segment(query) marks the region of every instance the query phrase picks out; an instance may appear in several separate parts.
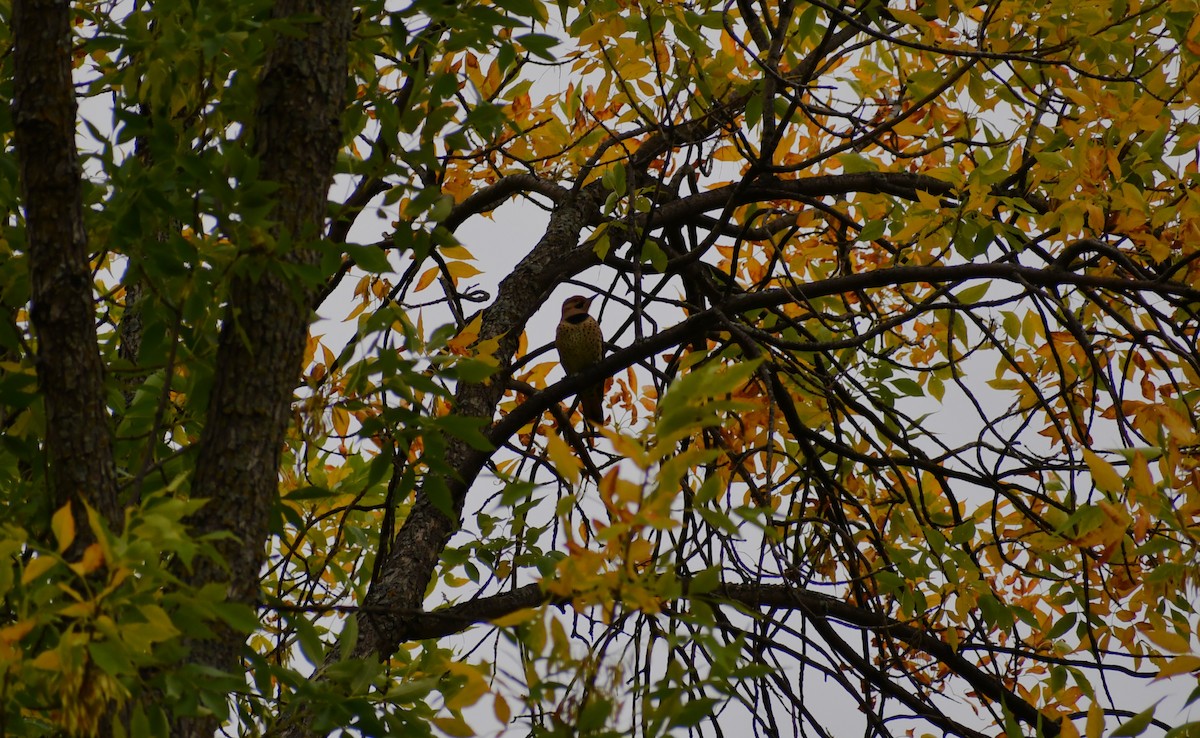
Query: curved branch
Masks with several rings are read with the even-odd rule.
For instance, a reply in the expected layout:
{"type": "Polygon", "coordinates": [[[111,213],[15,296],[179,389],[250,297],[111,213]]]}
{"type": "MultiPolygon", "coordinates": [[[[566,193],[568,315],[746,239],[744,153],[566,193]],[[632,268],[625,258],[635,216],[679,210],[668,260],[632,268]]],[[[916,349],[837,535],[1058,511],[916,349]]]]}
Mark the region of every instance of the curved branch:
{"type": "MultiPolygon", "coordinates": [[[[979,694],[1006,707],[1020,722],[1040,728],[1047,736],[1056,736],[1060,730],[1058,720],[1042,713],[1034,706],[1006,688],[999,679],[985,672],[946,643],[929,632],[884,615],[849,604],[831,596],[786,584],[723,584],[710,593],[689,595],[685,579],[682,599],[701,599],[714,604],[735,604],[754,609],[767,608],[800,612],[814,621],[827,622],[834,621],[899,641],[932,657],[963,679],[979,694]]],[[[511,591],[450,606],[411,617],[409,634],[414,640],[435,639],[459,633],[474,625],[487,623],[523,609],[537,607],[546,603],[562,605],[566,600],[552,597],[537,584],[530,584],[511,591]]]]}
{"type": "Polygon", "coordinates": [[[477,191],[452,208],[450,213],[441,225],[452,232],[471,216],[489,212],[499,206],[509,197],[515,194],[525,192],[533,192],[544,195],[559,205],[569,194],[568,190],[553,182],[531,174],[515,174],[506,176],[495,183],[477,191]]]}
{"type": "Polygon", "coordinates": [[[650,230],[665,227],[725,206],[729,204],[740,205],[769,200],[803,199],[860,192],[892,195],[915,201],[919,191],[941,196],[953,193],[955,186],[949,182],[925,175],[902,172],[863,172],[843,175],[821,175],[791,180],[764,178],[750,184],[738,183],[723,186],[685,197],[661,206],[643,218],[638,227],[650,230]]]}

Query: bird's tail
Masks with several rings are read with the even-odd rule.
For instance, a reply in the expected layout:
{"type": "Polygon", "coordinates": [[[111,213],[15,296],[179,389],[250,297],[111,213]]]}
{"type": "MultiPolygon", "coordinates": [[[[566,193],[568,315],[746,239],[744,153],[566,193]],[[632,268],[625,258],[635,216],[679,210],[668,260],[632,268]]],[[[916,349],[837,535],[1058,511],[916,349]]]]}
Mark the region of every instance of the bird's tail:
{"type": "Polygon", "coordinates": [[[605,422],[605,414],[603,408],[603,403],[604,395],[603,384],[599,384],[579,393],[579,398],[583,415],[590,422],[597,425],[603,425],[605,422]]]}

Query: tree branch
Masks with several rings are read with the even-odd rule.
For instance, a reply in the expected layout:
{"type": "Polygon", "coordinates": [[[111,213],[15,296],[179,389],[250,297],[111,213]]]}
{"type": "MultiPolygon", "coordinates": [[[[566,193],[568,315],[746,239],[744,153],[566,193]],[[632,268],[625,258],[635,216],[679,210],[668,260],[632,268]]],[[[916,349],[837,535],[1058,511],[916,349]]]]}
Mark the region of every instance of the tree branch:
{"type": "MultiPolygon", "coordinates": [[[[822,622],[835,621],[899,641],[931,656],[967,682],[975,691],[989,700],[1002,704],[1024,723],[1039,727],[1048,736],[1057,735],[1060,729],[1057,720],[1040,712],[1037,708],[1006,688],[998,678],[988,674],[929,631],[911,626],[888,616],[848,604],[834,597],[787,584],[723,584],[711,593],[689,595],[685,580],[682,599],[701,599],[714,604],[735,604],[754,609],[766,608],[801,612],[808,618],[822,622]]],[[[545,603],[566,604],[565,600],[554,598],[537,584],[530,584],[511,591],[450,606],[411,617],[409,633],[413,640],[436,639],[463,632],[473,625],[484,624],[523,609],[537,607],[545,603]]]]}
{"type": "Polygon", "coordinates": [[[71,4],[54,0],[16,0],[13,6],[14,64],[14,99],[12,104],[32,287],[31,323],[37,338],[37,375],[46,410],[46,449],[52,494],[48,508],[55,509],[71,501],[80,542],[90,537],[83,502],[96,508],[111,527],[119,530],[124,519],[117,497],[115,465],[104,391],[104,371],[98,348],[93,309],[93,289],[83,217],[81,177],[75,140],[77,106],[72,85],[71,38],[71,4]]]}
{"type": "MultiPolygon", "coordinates": [[[[246,252],[258,247],[261,252],[244,257],[243,273],[235,277],[218,347],[216,376],[199,449],[191,496],[210,501],[190,522],[198,534],[229,533],[214,543],[223,561],[198,560],[188,580],[197,586],[216,581],[229,581],[229,600],[246,604],[257,602],[271,511],[276,500],[281,453],[295,386],[298,382],[316,284],[301,282],[287,264],[317,264],[319,254],[308,245],[320,237],[337,153],[342,143],[339,121],[347,79],[347,46],[352,24],[351,5],[345,0],[277,0],[272,13],[276,23],[293,23],[296,33],[279,33],[259,85],[259,103],[251,136],[266,180],[279,184],[272,213],[274,245],[242,244],[246,252]]],[[[235,670],[243,636],[224,628],[215,639],[192,643],[193,662],[226,670],[235,670]]],[[[180,721],[172,734],[211,737],[217,725],[213,717],[180,721]]]]}

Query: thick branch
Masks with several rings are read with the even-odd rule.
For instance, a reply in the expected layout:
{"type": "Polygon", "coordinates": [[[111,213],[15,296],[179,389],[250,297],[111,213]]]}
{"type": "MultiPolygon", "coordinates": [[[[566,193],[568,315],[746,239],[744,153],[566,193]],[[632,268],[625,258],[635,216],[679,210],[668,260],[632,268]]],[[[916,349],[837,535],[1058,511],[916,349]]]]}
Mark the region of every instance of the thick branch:
{"type": "Polygon", "coordinates": [[[503,177],[498,181],[473,193],[452,209],[442,226],[453,232],[469,217],[491,211],[500,206],[508,197],[519,193],[534,192],[546,196],[556,203],[560,203],[570,193],[558,184],[531,174],[516,174],[503,177]]]}
{"type": "MultiPolygon", "coordinates": [[[[268,60],[259,89],[259,104],[252,134],[264,178],[279,185],[271,218],[278,224],[273,234],[283,254],[255,254],[244,275],[235,278],[218,348],[217,371],[199,451],[191,496],[210,501],[191,521],[198,533],[230,533],[215,544],[229,570],[212,561],[199,561],[189,581],[195,585],[228,580],[230,600],[248,604],[257,601],[270,513],[277,494],[277,478],[294,387],[298,384],[315,284],[302,282],[288,264],[316,265],[319,256],[308,244],[321,237],[326,200],[341,139],[339,121],[347,79],[347,46],[352,20],[350,4],[344,0],[277,0],[273,13],[277,23],[292,22],[295,33],[280,33],[268,60]]],[[[228,670],[235,669],[242,636],[225,630],[216,640],[193,644],[193,659],[200,664],[228,670]]],[[[175,734],[212,736],[215,721],[198,719],[176,727],[175,734]]]]}
{"type": "Polygon", "coordinates": [[[111,434],[105,406],[103,368],[98,349],[93,307],[93,289],[83,217],[80,172],[75,137],[77,107],[72,86],[70,4],[56,0],[17,0],[13,5],[14,62],[15,66],[13,112],[32,286],[31,320],[37,339],[37,375],[46,410],[46,446],[52,493],[51,508],[72,502],[78,531],[88,530],[81,501],[95,507],[114,529],[121,526],[122,516],[117,496],[111,434]]]}
{"type": "MultiPolygon", "coordinates": [[[[1058,735],[1058,722],[1006,688],[1000,680],[984,671],[945,642],[925,630],[911,626],[888,616],[848,604],[834,597],[785,584],[725,584],[712,593],[694,596],[717,603],[734,603],[754,609],[766,608],[801,612],[807,617],[823,621],[835,621],[874,633],[882,637],[895,639],[934,658],[964,680],[980,695],[991,701],[1004,704],[1020,721],[1032,726],[1039,726],[1046,735],[1058,735]]],[[[474,625],[486,623],[526,608],[536,607],[555,600],[536,583],[511,591],[439,609],[412,618],[410,633],[415,640],[441,638],[461,632],[474,625]]]]}
{"type": "MultiPolygon", "coordinates": [[[[411,511],[397,535],[381,576],[374,580],[364,604],[368,609],[361,621],[355,656],[384,658],[392,654],[400,643],[410,639],[407,619],[394,613],[419,611],[427,586],[446,542],[457,526],[467,491],[488,457],[456,438],[448,438],[446,460],[459,476],[447,480],[453,508],[448,516],[421,490],[411,511]]],[[[596,257],[589,247],[579,248],[581,230],[594,218],[599,190],[591,187],[564,199],[554,211],[543,238],[500,285],[496,300],[482,315],[480,339],[500,338],[495,356],[503,373],[517,350],[520,335],[528,319],[541,307],[550,291],[563,279],[594,263],[596,257]]],[[[504,390],[504,383],[494,381],[481,384],[462,383],[454,398],[457,415],[491,419],[504,390]]]]}
{"type": "MultiPolygon", "coordinates": [[[[767,290],[733,296],[717,307],[698,313],[641,341],[612,353],[586,371],[562,380],[529,398],[493,426],[486,435],[496,448],[555,403],[600,379],[618,374],[630,366],[662,352],[703,336],[722,325],[722,316],[794,303],[804,304],[815,299],[867,289],[918,283],[941,284],[958,284],[981,279],[993,279],[1043,287],[1076,286],[1127,292],[1143,292],[1180,298],[1192,302],[1200,301],[1200,290],[1175,282],[1095,276],[1055,269],[1039,269],[1011,264],[984,263],[949,266],[898,267],[844,276],[789,288],[767,290]]],[[[487,455],[480,454],[479,466],[466,468],[461,471],[471,480],[482,467],[487,455]]],[[[814,352],[825,347],[821,344],[814,344],[814,352]]]]}
{"type": "Polygon", "coordinates": [[[916,201],[918,190],[939,196],[950,194],[955,187],[946,181],[924,175],[901,172],[863,172],[843,175],[822,175],[790,180],[765,178],[749,184],[741,182],[701,192],[661,206],[648,215],[640,226],[648,231],[670,225],[704,213],[734,205],[773,200],[804,199],[861,192],[889,194],[916,201]]]}

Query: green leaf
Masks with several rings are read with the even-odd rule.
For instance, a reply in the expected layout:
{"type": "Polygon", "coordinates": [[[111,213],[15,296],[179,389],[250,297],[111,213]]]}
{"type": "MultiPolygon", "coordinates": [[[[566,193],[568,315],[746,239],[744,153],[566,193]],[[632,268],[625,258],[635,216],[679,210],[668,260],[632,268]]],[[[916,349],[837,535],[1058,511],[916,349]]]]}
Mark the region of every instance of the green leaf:
{"type": "Polygon", "coordinates": [[[841,165],[843,170],[846,174],[850,174],[879,171],[879,166],[877,162],[860,154],[851,152],[843,152],[835,157],[841,165]]]}
{"type": "Polygon", "coordinates": [[[250,633],[257,629],[261,624],[254,609],[244,604],[229,602],[214,602],[210,605],[217,616],[232,628],[243,633],[250,633]]]}
{"type": "MultiPolygon", "coordinates": [[[[132,674],[136,670],[125,647],[120,643],[109,640],[88,643],[88,652],[95,664],[102,670],[111,675],[132,674]]],[[[137,628],[136,624],[127,627],[137,628]]]]}
{"type": "Polygon", "coordinates": [[[1157,707],[1157,703],[1149,708],[1139,713],[1124,723],[1111,733],[1110,738],[1130,738],[1141,735],[1150,724],[1153,719],[1155,711],[1157,707]]]}
{"type": "Polygon", "coordinates": [[[714,361],[693,369],[675,381],[668,389],[659,404],[659,415],[655,429],[660,445],[674,441],[677,437],[720,422],[721,410],[736,411],[740,409],[750,409],[749,404],[732,401],[718,402],[716,398],[729,394],[744,384],[756,370],[763,360],[755,359],[729,364],[714,361]]]}
{"type": "Polygon", "coordinates": [[[642,257],[649,261],[655,270],[661,273],[666,271],[668,259],[667,255],[658,244],[656,241],[649,240],[642,246],[642,257]]]}
{"type": "Polygon", "coordinates": [[[922,397],[926,394],[922,387],[914,380],[906,377],[901,377],[890,381],[892,385],[903,394],[912,397],[922,397]]]}
{"type": "Polygon", "coordinates": [[[858,233],[857,240],[864,242],[874,241],[884,235],[886,224],[884,220],[876,219],[868,222],[858,233]]]}
{"type": "Polygon", "coordinates": [[[585,707],[581,710],[576,727],[580,732],[585,732],[595,730],[603,726],[612,712],[612,703],[607,699],[598,696],[592,698],[585,707]]]}
{"type": "Polygon", "coordinates": [[[721,567],[714,565],[703,570],[692,576],[688,583],[688,590],[689,594],[701,594],[713,591],[720,585],[721,577],[721,567]]]}
{"type": "Polygon", "coordinates": [[[345,619],[343,628],[338,641],[340,657],[344,663],[351,657],[356,646],[359,632],[358,626],[357,615],[352,613],[345,619]]]}
{"type": "Polygon", "coordinates": [[[555,61],[556,57],[550,51],[561,42],[558,38],[545,34],[533,33],[515,37],[515,41],[521,44],[522,46],[535,55],[549,61],[555,61]]]}
{"type": "Polygon", "coordinates": [[[698,724],[705,719],[713,716],[713,708],[718,701],[710,697],[701,697],[689,701],[670,717],[669,726],[687,728],[698,724]]]}
{"type": "Polygon", "coordinates": [[[366,271],[373,273],[387,273],[393,270],[385,251],[375,246],[351,244],[347,243],[343,247],[347,255],[355,264],[366,271]]]}
{"type": "Polygon", "coordinates": [[[315,626],[303,617],[297,617],[290,622],[295,631],[298,643],[303,654],[311,663],[322,664],[325,657],[325,646],[320,637],[315,626]]]}
{"type": "Polygon", "coordinates": [[[972,305],[980,301],[986,294],[990,288],[991,281],[986,281],[962,290],[955,295],[956,300],[965,305],[972,305]]]}

